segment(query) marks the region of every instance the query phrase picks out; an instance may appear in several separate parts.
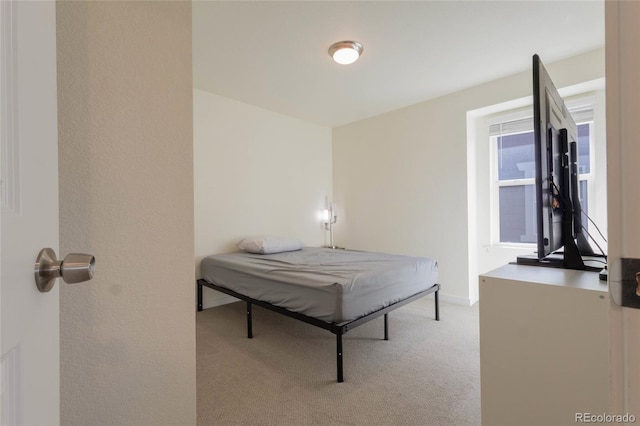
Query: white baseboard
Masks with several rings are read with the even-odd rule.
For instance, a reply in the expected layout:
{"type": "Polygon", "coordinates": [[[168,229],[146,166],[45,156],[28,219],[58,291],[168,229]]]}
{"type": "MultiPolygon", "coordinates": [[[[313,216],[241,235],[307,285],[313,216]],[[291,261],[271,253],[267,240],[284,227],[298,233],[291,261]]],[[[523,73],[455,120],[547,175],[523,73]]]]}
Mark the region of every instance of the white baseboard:
{"type": "Polygon", "coordinates": [[[206,287],[203,290],[203,309],[206,309],[227,304],[239,301],[239,299],[233,297],[206,287]]]}
{"type": "Polygon", "coordinates": [[[439,295],[440,301],[448,303],[456,304],[466,306],[471,306],[477,302],[477,300],[475,301],[470,300],[472,299],[448,295],[440,293],[439,295]]]}
{"type": "Polygon", "coordinates": [[[203,309],[205,309],[223,305],[240,301],[240,299],[235,298],[231,296],[225,296],[223,297],[208,301],[208,303],[203,303],[203,309]]]}

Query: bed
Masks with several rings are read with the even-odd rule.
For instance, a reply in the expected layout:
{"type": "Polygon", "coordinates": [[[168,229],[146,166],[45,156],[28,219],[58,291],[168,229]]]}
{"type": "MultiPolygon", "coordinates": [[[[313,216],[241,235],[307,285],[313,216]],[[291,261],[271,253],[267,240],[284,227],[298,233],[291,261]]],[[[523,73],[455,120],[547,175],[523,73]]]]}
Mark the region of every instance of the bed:
{"type": "Polygon", "coordinates": [[[279,252],[269,254],[242,252],[212,255],[204,258],[201,263],[201,277],[198,281],[198,311],[202,310],[202,290],[205,286],[245,301],[247,309],[247,336],[252,339],[252,306],[256,305],[294,318],[327,330],[336,335],[336,356],[337,382],[344,382],[343,365],[342,336],[349,330],[380,316],[384,316],[384,339],[388,340],[388,312],[434,292],[435,302],[435,319],[439,321],[439,306],[438,293],[441,287],[437,282],[437,263],[434,259],[350,250],[312,247],[305,247],[298,250],[279,252]]]}

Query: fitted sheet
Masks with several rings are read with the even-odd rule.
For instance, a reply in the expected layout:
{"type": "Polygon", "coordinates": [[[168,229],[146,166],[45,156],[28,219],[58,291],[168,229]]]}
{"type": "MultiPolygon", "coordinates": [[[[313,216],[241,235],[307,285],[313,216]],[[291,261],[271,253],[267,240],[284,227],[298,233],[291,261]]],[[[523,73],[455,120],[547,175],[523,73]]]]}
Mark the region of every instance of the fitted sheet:
{"type": "Polygon", "coordinates": [[[202,278],[209,282],[252,298],[270,303],[326,322],[339,324],[356,319],[432,287],[437,281],[438,262],[429,258],[337,249],[306,247],[298,251],[264,255],[241,252],[212,255],[204,258],[201,263],[202,278]]]}

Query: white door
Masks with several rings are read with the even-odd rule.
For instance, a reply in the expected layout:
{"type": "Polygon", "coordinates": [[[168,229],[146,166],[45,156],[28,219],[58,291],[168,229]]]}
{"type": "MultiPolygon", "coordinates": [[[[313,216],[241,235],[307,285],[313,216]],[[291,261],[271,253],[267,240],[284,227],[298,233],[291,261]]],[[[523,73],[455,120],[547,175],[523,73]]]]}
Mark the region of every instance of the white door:
{"type": "Polygon", "coordinates": [[[58,250],[58,184],[55,2],[0,1],[0,34],[2,45],[2,59],[0,70],[2,80],[0,129],[2,149],[1,153],[2,199],[0,234],[1,243],[0,306],[2,369],[2,425],[21,424],[29,425],[56,424],[60,423],[59,366],[59,281],[49,293],[40,293],[36,288],[33,271],[36,257],[42,248],[49,247],[58,250]]]}
{"type": "MultiPolygon", "coordinates": [[[[640,223],[637,218],[640,207],[640,192],[638,184],[640,177],[638,162],[640,158],[640,146],[638,139],[640,128],[640,54],[638,49],[640,10],[640,3],[632,1],[605,1],[607,105],[607,148],[609,223],[609,264],[614,263],[621,258],[640,258],[640,223]]],[[[640,419],[640,310],[615,306],[610,310],[610,337],[611,414],[631,414],[640,419]]]]}

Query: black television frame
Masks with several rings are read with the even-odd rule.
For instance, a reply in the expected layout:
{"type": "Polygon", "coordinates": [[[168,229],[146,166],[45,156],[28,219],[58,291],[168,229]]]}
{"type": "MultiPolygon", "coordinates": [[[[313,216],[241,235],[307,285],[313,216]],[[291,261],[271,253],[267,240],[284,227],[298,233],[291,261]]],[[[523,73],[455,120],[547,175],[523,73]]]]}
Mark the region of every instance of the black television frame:
{"type": "Polygon", "coordinates": [[[537,53],[533,58],[533,97],[536,207],[537,235],[537,253],[533,256],[518,256],[518,263],[571,269],[600,271],[604,265],[600,264],[594,265],[590,261],[586,265],[583,256],[595,256],[582,227],[582,211],[579,198],[579,182],[577,160],[577,127],[537,53]]]}

